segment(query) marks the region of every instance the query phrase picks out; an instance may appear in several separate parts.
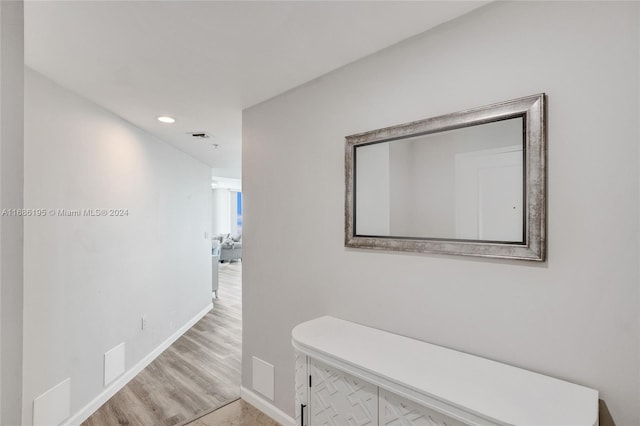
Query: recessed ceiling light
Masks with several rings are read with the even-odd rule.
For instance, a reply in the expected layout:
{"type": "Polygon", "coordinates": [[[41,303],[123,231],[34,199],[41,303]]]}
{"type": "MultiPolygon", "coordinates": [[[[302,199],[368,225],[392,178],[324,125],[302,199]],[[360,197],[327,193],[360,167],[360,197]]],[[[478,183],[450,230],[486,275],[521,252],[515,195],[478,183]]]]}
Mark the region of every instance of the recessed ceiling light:
{"type": "Polygon", "coordinates": [[[167,116],[159,116],[157,117],[158,121],[165,123],[174,123],[176,120],[174,118],[167,116]]]}

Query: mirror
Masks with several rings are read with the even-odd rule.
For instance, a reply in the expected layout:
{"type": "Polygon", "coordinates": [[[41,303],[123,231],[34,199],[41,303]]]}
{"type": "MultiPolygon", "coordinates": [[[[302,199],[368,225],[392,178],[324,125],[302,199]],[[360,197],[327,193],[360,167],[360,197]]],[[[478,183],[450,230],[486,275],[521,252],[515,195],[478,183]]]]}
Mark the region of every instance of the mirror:
{"type": "Polygon", "coordinates": [[[346,137],[346,174],[347,182],[345,245],[350,247],[445,253],[534,260],[543,261],[545,252],[545,158],[546,154],[545,131],[545,95],[541,94],[498,104],[346,137]]]}

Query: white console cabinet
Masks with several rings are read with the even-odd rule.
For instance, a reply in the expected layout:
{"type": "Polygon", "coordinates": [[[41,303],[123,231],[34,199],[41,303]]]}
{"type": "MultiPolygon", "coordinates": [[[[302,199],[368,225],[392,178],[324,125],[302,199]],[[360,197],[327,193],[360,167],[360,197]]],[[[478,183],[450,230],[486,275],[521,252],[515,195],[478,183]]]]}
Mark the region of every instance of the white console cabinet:
{"type": "Polygon", "coordinates": [[[592,389],[504,364],[331,317],[322,317],[301,324],[293,329],[292,340],[296,355],[296,422],[302,426],[378,426],[430,426],[495,425],[594,426],[598,424],[598,392],[592,389]]]}

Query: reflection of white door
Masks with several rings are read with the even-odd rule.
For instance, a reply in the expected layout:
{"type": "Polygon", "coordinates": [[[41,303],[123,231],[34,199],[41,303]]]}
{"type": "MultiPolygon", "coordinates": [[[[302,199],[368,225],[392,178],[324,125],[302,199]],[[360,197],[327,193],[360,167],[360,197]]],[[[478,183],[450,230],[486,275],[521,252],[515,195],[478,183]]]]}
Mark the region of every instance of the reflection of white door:
{"type": "Polygon", "coordinates": [[[523,158],[522,145],[502,148],[456,154],[456,238],[496,241],[523,241],[523,158]]]}

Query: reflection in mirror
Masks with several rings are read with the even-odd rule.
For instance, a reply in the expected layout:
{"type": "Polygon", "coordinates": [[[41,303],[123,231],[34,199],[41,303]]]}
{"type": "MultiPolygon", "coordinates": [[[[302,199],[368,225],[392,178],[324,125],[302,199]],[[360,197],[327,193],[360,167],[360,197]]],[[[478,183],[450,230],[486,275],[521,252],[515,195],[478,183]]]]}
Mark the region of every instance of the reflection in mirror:
{"type": "Polygon", "coordinates": [[[366,144],[355,147],[355,236],[473,240],[520,243],[524,242],[524,120],[522,116],[503,120],[387,142],[366,144]]]}
{"type": "Polygon", "coordinates": [[[345,246],[352,248],[439,253],[539,261],[546,259],[546,95],[542,93],[534,95],[347,136],[345,142],[345,246]]]}

